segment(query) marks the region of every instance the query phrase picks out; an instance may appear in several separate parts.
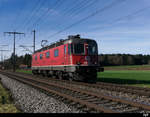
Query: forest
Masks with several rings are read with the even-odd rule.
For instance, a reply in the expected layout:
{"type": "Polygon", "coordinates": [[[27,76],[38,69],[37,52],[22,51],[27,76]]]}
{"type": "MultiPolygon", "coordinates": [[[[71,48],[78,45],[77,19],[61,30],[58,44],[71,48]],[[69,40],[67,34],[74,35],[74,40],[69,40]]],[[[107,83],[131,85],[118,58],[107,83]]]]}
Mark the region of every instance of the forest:
{"type": "MultiPolygon", "coordinates": [[[[135,55],[127,54],[100,54],[98,58],[99,58],[98,61],[99,59],[99,64],[102,66],[114,66],[129,65],[143,65],[150,64],[150,55],[143,55],[139,54],[135,55]]],[[[32,56],[30,54],[26,54],[23,56],[19,56],[15,55],[16,61],[16,68],[19,68],[21,64],[22,65],[26,65],[30,70],[31,66],[32,56]]],[[[13,53],[10,58],[2,62],[0,62],[0,65],[2,65],[6,68],[4,69],[12,69],[13,65],[13,53]]]]}
{"type": "Polygon", "coordinates": [[[100,55],[99,56],[99,63],[103,66],[114,66],[129,65],[141,65],[150,64],[150,55],[145,55],[139,54],[135,55],[127,54],[102,54],[100,55]]]}

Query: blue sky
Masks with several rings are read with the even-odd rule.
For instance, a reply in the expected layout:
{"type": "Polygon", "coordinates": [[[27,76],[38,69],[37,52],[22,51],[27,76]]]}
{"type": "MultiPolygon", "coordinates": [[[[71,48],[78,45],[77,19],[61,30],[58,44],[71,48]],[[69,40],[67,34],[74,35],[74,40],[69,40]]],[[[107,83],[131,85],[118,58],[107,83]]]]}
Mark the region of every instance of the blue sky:
{"type": "Polygon", "coordinates": [[[3,47],[3,49],[8,49],[12,51],[3,54],[7,57],[11,55],[13,48],[13,36],[6,35],[4,36],[3,32],[12,31],[24,32],[27,35],[23,36],[16,36],[16,52],[19,56],[29,52],[22,51],[24,50],[18,46],[23,45],[31,46],[33,43],[33,35],[31,32],[34,28],[36,31],[36,49],[41,48],[41,40],[48,40],[48,43],[51,43],[63,38],[64,40],[69,35],[80,34],[82,37],[95,39],[97,41],[99,48],[99,53],[108,54],[116,53],[135,54],[150,54],[150,14],[149,16],[150,8],[150,0],[0,0],[0,45],[8,44],[8,47],[3,47]],[[83,21],[81,23],[65,30],[63,29],[79,21],[83,21]],[[61,33],[56,33],[61,31],[61,33]]]}

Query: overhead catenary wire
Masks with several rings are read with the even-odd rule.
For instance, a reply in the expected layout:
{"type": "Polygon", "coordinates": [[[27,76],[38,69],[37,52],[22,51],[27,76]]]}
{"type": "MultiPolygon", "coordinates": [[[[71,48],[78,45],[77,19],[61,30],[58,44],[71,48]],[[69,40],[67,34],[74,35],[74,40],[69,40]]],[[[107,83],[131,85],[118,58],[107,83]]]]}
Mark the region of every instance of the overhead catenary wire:
{"type": "MultiPolygon", "coordinates": [[[[73,3],[73,8],[75,8],[75,6],[77,10],[77,5],[78,6],[81,5],[83,1],[84,2],[86,1],[84,0],[80,2],[77,2],[76,0],[74,1],[73,2],[71,5],[68,6],[71,6],[73,3]],[[76,3],[77,3],[77,4],[76,5],[76,3]]],[[[67,16],[67,13],[71,11],[72,7],[70,10],[69,8],[71,7],[65,7],[67,9],[63,10],[63,13],[61,15],[63,18],[66,14],[67,16]]],[[[40,25],[38,22],[40,21],[35,21],[37,22],[35,24],[34,22],[33,28],[36,28],[34,26],[38,26],[36,25],[41,26],[41,24],[44,24],[44,21],[40,22],[40,25]]],[[[40,20],[43,18],[44,19],[46,18],[43,17],[41,17],[40,20]]],[[[64,3],[60,5],[62,5],[66,2],[62,2],[64,3]]],[[[50,13],[50,15],[51,15],[51,14],[50,13]]],[[[60,19],[61,19],[61,18],[60,17],[60,19]]]]}
{"type": "MultiPolygon", "coordinates": [[[[74,11],[75,14],[73,15],[73,12],[70,12],[71,13],[67,12],[71,15],[68,15],[68,17],[71,16],[73,16],[69,18],[69,19],[73,19],[74,17],[80,13],[84,12],[88,7],[90,7],[98,2],[100,0],[94,0],[91,2],[87,2],[87,0],[85,5],[84,3],[84,7],[81,3],[81,6],[79,8],[75,8],[78,9],[74,11]],[[77,12],[76,13],[76,11],[77,11],[77,12]]],[[[59,22],[58,25],[57,23],[55,27],[59,27],[57,26],[62,27],[64,27],[62,26],[66,24],[62,23],[63,22],[65,22],[63,21],[61,22],[59,22]],[[63,25],[61,25],[61,24],[62,24],[63,25]]],[[[90,0],[90,1],[91,1],[92,0],[90,0]]],[[[67,23],[68,23],[68,22],[67,21],[67,23]]]]}
{"type": "Polygon", "coordinates": [[[25,29],[29,30],[28,29],[28,26],[32,25],[32,21],[33,23],[35,19],[36,21],[36,16],[38,18],[41,13],[38,12],[43,11],[40,9],[44,8],[43,5],[44,7],[44,3],[45,5],[47,1],[45,0],[43,0],[39,7],[38,7],[32,15],[32,16],[28,22],[26,24],[24,28],[25,29]]]}
{"type": "MultiPolygon", "coordinates": [[[[40,15],[38,19],[33,23],[32,28],[35,28],[36,25],[39,25],[39,21],[40,22],[43,17],[44,19],[44,15],[45,16],[49,13],[50,13],[51,10],[56,8],[60,5],[63,5],[60,3],[64,2],[61,0],[57,0],[53,5],[53,7],[51,7],[51,6],[47,8],[47,9],[44,13],[40,15]]],[[[30,26],[29,26],[27,30],[29,30],[30,26]]],[[[42,22],[41,21],[41,23],[42,23],[42,22]]]]}
{"type": "MultiPolygon", "coordinates": [[[[133,19],[131,18],[138,14],[144,11],[145,10],[150,8],[150,6],[146,6],[146,7],[140,9],[135,11],[135,12],[128,14],[128,15],[117,18],[116,19],[111,21],[112,22],[107,22],[108,25],[107,26],[109,27],[114,24],[125,19],[133,19]]],[[[95,28],[98,30],[105,28],[103,27],[98,27],[100,28],[95,28]]]]}
{"type": "MultiPolygon", "coordinates": [[[[80,2],[76,2],[74,3],[78,3],[72,7],[71,8],[70,10],[68,6],[65,10],[67,10],[60,16],[65,17],[66,14],[68,17],[71,16],[72,12],[72,10],[76,10],[74,11],[76,14],[76,15],[83,12],[89,7],[93,6],[93,5],[98,3],[100,1],[98,0],[93,0],[91,3],[91,0],[84,0],[80,2]],[[77,11],[79,12],[76,12],[77,11]]],[[[61,25],[66,24],[62,22],[64,22],[62,19],[60,23],[59,21],[59,23],[54,26],[57,27],[59,26],[60,28],[61,26],[64,27],[61,25]]],[[[69,19],[73,19],[73,16],[69,18],[69,19]]],[[[61,18],[62,17],[58,18],[61,19],[61,18]]],[[[44,22],[43,20],[42,24],[44,22]]],[[[51,29],[52,31],[52,26],[51,29]]]]}
{"type": "Polygon", "coordinates": [[[34,15],[37,11],[39,6],[41,6],[41,3],[45,1],[46,0],[42,1],[44,0],[36,0],[38,1],[34,2],[34,6],[32,8],[30,13],[29,11],[29,14],[25,17],[28,17],[24,19],[23,22],[22,26],[20,26],[18,30],[21,28],[24,29],[27,24],[28,26],[28,24],[30,21],[30,19],[31,21],[34,15]]]}
{"type": "Polygon", "coordinates": [[[87,16],[72,24],[57,32],[53,34],[48,37],[49,38],[56,36],[56,35],[61,33],[73,27],[74,26],[78,25],[79,24],[84,21],[85,21],[94,16],[101,12],[103,12],[108,9],[113,7],[114,6],[126,1],[127,0],[117,0],[115,1],[114,1],[110,4],[104,7],[97,10],[91,14],[87,16]]]}
{"type": "MultiPolygon", "coordinates": [[[[34,5],[31,10],[31,13],[26,16],[28,18],[26,19],[25,19],[22,26],[17,28],[16,27],[16,31],[18,28],[18,30],[22,28],[21,27],[23,28],[21,29],[25,29],[26,26],[29,25],[33,18],[34,18],[36,12],[37,14],[43,6],[47,1],[48,0],[37,0],[37,2],[34,2],[34,5]],[[29,15],[29,16],[28,17],[28,15],[29,15]]],[[[18,43],[20,41],[19,39],[18,43]]]]}
{"type": "Polygon", "coordinates": [[[23,8],[24,10],[27,5],[27,3],[26,1],[23,7],[22,6],[19,8],[19,12],[18,13],[14,19],[14,20],[11,25],[11,29],[16,30],[15,27],[17,25],[17,21],[21,18],[20,17],[23,13],[23,8]]]}
{"type": "Polygon", "coordinates": [[[75,16],[82,12],[93,5],[98,4],[98,2],[101,0],[89,0],[91,1],[87,1],[84,5],[83,3],[77,10],[71,12],[70,15],[71,16],[75,16]]]}
{"type": "MultiPolygon", "coordinates": [[[[58,6],[62,4],[60,3],[64,1],[62,0],[58,0],[54,2],[53,7],[54,8],[58,7],[58,6]]],[[[43,11],[36,21],[38,20],[39,21],[42,16],[43,18],[43,16],[47,14],[45,13],[49,13],[46,11],[51,10],[50,6],[49,9],[45,11],[44,10],[44,14],[43,11]]],[[[26,26],[27,28],[27,32],[31,26],[29,25],[31,24],[27,24],[26,26]]],[[[33,16],[36,14],[32,13],[32,17],[33,16]]],[[[42,7],[42,3],[40,8],[41,10],[42,7]]],[[[30,18],[31,20],[33,19],[31,18],[30,18]]],[[[45,1],[46,0],[44,0],[44,1],[45,1]]],[[[30,20],[30,22],[31,22],[31,21],[30,20]]],[[[29,23],[29,22],[28,21],[28,23],[29,23]]],[[[24,28],[25,28],[25,27],[24,26],[24,28]]]]}
{"type": "MultiPolygon", "coordinates": [[[[89,0],[81,0],[83,1],[79,2],[76,1],[77,4],[74,4],[74,6],[66,12],[63,13],[63,15],[67,15],[71,14],[77,10],[78,10],[78,6],[89,4],[88,3],[89,0]],[[68,13],[68,11],[69,11],[69,12],[68,13]]],[[[91,1],[92,0],[90,0],[90,1],[91,1]]]]}

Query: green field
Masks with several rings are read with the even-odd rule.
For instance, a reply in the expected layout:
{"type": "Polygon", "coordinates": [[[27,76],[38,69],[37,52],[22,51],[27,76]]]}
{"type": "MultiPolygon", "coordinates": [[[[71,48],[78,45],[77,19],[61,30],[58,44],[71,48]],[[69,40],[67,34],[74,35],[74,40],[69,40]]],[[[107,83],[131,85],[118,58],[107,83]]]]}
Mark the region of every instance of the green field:
{"type": "Polygon", "coordinates": [[[20,111],[16,109],[16,108],[12,102],[12,99],[10,97],[10,93],[2,87],[1,83],[0,86],[0,113],[16,113],[20,112],[20,111]]]}
{"type": "Polygon", "coordinates": [[[128,66],[130,65],[126,65],[124,66],[107,66],[106,65],[105,70],[150,70],[150,65],[132,65],[128,66]]]}
{"type": "MultiPolygon", "coordinates": [[[[150,70],[147,69],[150,69],[150,65],[135,65],[133,66],[111,66],[105,67],[105,71],[103,72],[98,73],[98,81],[113,83],[122,84],[126,84],[145,87],[150,87],[150,70]],[[109,69],[111,70],[108,70],[109,69]],[[129,69],[131,70],[128,70],[129,69]]],[[[31,71],[19,70],[16,71],[18,72],[22,72],[30,74],[32,73],[31,71]]]]}
{"type": "Polygon", "coordinates": [[[142,71],[136,70],[138,71],[132,70],[128,70],[116,71],[112,70],[108,70],[100,73],[98,73],[98,81],[107,82],[121,84],[127,84],[139,86],[144,86],[148,87],[146,86],[150,87],[150,71],[142,71]]]}
{"type": "Polygon", "coordinates": [[[105,68],[150,68],[150,65],[125,65],[123,66],[105,66],[105,68]]]}
{"type": "Polygon", "coordinates": [[[30,74],[32,74],[32,71],[30,70],[16,70],[16,72],[20,72],[30,74]]]}

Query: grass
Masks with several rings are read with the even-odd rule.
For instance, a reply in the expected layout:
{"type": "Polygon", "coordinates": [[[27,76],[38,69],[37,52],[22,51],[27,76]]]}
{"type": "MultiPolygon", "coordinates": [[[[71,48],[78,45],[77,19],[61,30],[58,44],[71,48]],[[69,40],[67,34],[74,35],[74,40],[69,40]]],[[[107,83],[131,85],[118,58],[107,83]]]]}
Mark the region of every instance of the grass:
{"type": "Polygon", "coordinates": [[[142,71],[136,70],[138,71],[134,70],[129,70],[117,71],[109,70],[107,71],[103,71],[105,72],[98,73],[98,81],[113,83],[122,84],[127,84],[135,86],[150,87],[150,71],[142,71]]]}
{"type": "MultiPolygon", "coordinates": [[[[120,69],[121,67],[122,70],[110,69],[112,70],[106,70],[103,72],[98,73],[98,81],[112,83],[122,84],[126,84],[136,86],[145,87],[149,87],[150,89],[150,70],[131,70],[122,69],[122,68],[142,68],[140,67],[146,68],[150,68],[150,65],[136,65],[132,66],[112,66],[114,67],[109,66],[109,68],[116,68],[120,69]]],[[[21,70],[17,70],[17,72],[21,72],[25,73],[30,74],[33,72],[31,71],[21,70]]]]}
{"type": "Polygon", "coordinates": [[[32,74],[32,70],[18,70],[20,69],[16,70],[16,72],[20,72],[30,74],[32,74]]]}
{"type": "Polygon", "coordinates": [[[105,66],[105,68],[150,68],[150,65],[125,65],[123,66],[105,66]]]}
{"type": "Polygon", "coordinates": [[[11,99],[9,91],[8,91],[2,87],[1,83],[0,85],[0,113],[19,113],[20,112],[15,106],[12,102],[12,99],[11,99]]]}
{"type": "Polygon", "coordinates": [[[101,73],[98,73],[99,77],[104,78],[110,78],[125,79],[140,80],[150,81],[150,71],[137,71],[133,70],[135,71],[131,70],[127,70],[119,71],[115,71],[107,70],[109,71],[105,71],[101,73]]]}
{"type": "Polygon", "coordinates": [[[107,66],[103,67],[106,69],[104,70],[150,70],[150,65],[133,65],[127,66],[129,65],[125,66],[107,66]]]}

